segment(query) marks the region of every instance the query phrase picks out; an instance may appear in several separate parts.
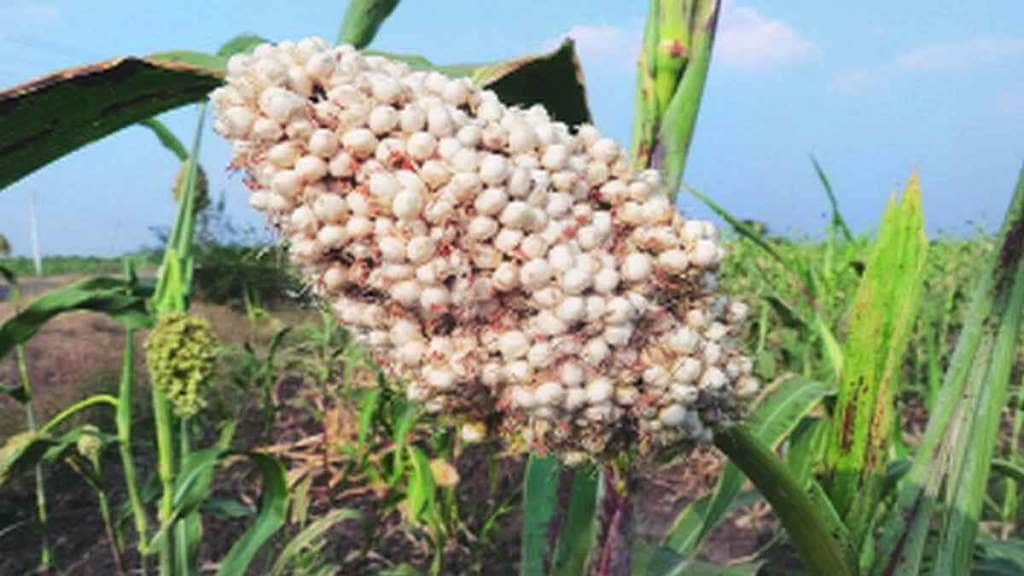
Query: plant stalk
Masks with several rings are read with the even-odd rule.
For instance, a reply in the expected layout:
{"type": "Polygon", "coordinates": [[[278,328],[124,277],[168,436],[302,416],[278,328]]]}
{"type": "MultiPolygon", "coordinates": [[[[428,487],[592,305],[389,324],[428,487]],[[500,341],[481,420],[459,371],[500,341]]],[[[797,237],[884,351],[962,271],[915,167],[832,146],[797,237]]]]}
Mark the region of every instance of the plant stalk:
{"type": "Polygon", "coordinates": [[[630,576],[630,555],[632,516],[632,504],[630,499],[631,479],[626,467],[610,464],[601,469],[601,489],[599,495],[599,536],[596,562],[592,570],[593,576],[630,576]]]}
{"type": "Polygon", "coordinates": [[[174,473],[174,450],[172,434],[172,421],[171,408],[167,399],[156,387],[152,387],[152,398],[157,440],[158,460],[158,474],[162,487],[162,493],[158,516],[161,528],[157,543],[159,555],[159,572],[161,576],[174,576],[173,552],[171,538],[172,531],[170,526],[173,515],[174,473]]]}
{"type": "MultiPolygon", "coordinates": [[[[40,568],[45,571],[51,568],[53,564],[53,556],[50,544],[47,520],[47,503],[44,478],[41,463],[37,463],[34,468],[37,519],[41,537],[40,568]]],[[[24,404],[26,425],[29,431],[36,432],[37,424],[32,398],[31,382],[28,370],[25,347],[22,343],[16,346],[16,358],[19,380],[25,400],[24,404]]]]}
{"type": "Polygon", "coordinates": [[[639,64],[632,151],[635,165],[639,168],[655,168],[662,172],[666,188],[674,199],[684,172],[709,68],[720,8],[720,0],[651,0],[639,64]]]}
{"type": "Polygon", "coordinates": [[[137,535],[137,547],[140,557],[142,572],[145,576],[145,558],[147,554],[148,522],[146,511],[139,493],[137,475],[131,450],[132,440],[132,420],[134,385],[134,330],[127,328],[123,355],[116,421],[119,451],[127,493],[137,535]]]}
{"type": "Polygon", "coordinates": [[[125,576],[128,572],[118,541],[118,537],[113,524],[110,511],[109,503],[105,493],[101,489],[98,494],[99,505],[112,556],[115,562],[119,576],[125,576]]]}
{"type": "MultiPolygon", "coordinates": [[[[200,103],[196,129],[192,145],[184,189],[170,237],[165,252],[152,303],[153,312],[158,318],[166,314],[183,312],[187,311],[192,279],[192,244],[195,226],[195,185],[198,169],[198,156],[207,105],[205,100],[200,103]]],[[[173,501],[175,473],[174,449],[171,407],[165,395],[155,387],[151,387],[157,439],[158,459],[158,471],[163,491],[158,515],[161,527],[157,544],[159,552],[160,576],[173,576],[175,548],[172,541],[173,525],[173,501]]],[[[182,571],[188,566],[181,566],[182,571]]]]}
{"type": "Polygon", "coordinates": [[[53,430],[65,421],[84,409],[97,404],[106,404],[116,409],[118,406],[118,400],[109,394],[96,394],[76,403],[60,412],[40,428],[40,431],[45,433],[53,430]]]}
{"type": "Polygon", "coordinates": [[[400,0],[351,0],[348,5],[337,40],[339,44],[350,44],[359,49],[365,48],[372,41],[384,20],[388,17],[398,4],[400,0]]]}
{"type": "Polygon", "coordinates": [[[833,576],[854,576],[856,570],[844,561],[841,546],[811,500],[785,465],[773,452],[758,441],[744,425],[737,425],[719,431],[715,436],[715,443],[746,475],[771,505],[797,550],[809,574],[833,576]]]}
{"type": "MultiPolygon", "coordinates": [[[[190,560],[188,530],[189,518],[182,518],[176,523],[175,532],[176,564],[179,568],[180,573],[187,574],[191,569],[192,565],[190,560]]],[[[186,417],[179,420],[179,467],[183,467],[186,460],[191,451],[189,433],[189,421],[186,417]]]]}
{"type": "MultiPolygon", "coordinates": [[[[117,572],[119,576],[126,576],[128,572],[124,559],[120,540],[111,517],[109,502],[101,483],[95,486],[102,519],[113,559],[117,568],[117,572]]],[[[97,458],[92,461],[93,468],[97,476],[102,482],[102,469],[100,460],[97,458]]]]}
{"type": "Polygon", "coordinates": [[[66,463],[80,475],[83,479],[96,493],[100,513],[111,554],[115,564],[118,576],[127,576],[127,571],[122,552],[123,543],[118,532],[112,520],[109,503],[103,484],[103,477],[102,462],[98,453],[83,453],[80,448],[79,453],[91,468],[92,472],[87,472],[75,459],[69,458],[66,463]]]}

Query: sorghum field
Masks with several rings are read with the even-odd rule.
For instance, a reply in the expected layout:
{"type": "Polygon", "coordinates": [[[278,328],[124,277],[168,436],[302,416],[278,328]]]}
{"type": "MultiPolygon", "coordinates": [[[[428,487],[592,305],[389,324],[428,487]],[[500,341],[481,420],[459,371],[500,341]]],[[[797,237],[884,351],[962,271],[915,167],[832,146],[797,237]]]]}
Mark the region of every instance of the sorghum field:
{"type": "Polygon", "coordinates": [[[721,7],[719,0],[654,0],[650,6],[641,53],[632,145],[621,147],[592,126],[572,42],[545,54],[484,66],[437,66],[420,58],[365,50],[398,1],[352,0],[336,43],[313,37],[271,43],[250,34],[231,39],[216,55],[183,50],[74,68],[0,92],[0,188],[65,154],[127,126],[146,125],[182,163],[173,186],[179,209],[155,248],[118,258],[48,257],[41,273],[0,245],[0,574],[543,575],[1024,574],[1020,483],[1024,481],[1021,325],[1024,298],[1024,172],[997,233],[928,238],[916,174],[882,207],[871,233],[851,232],[824,168],[811,162],[832,209],[829,225],[809,239],[779,236],[757,221],[741,219],[683,179],[721,7]],[[272,246],[229,242],[216,232],[230,218],[208,193],[201,147],[205,123],[233,145],[232,169],[280,241],[272,246]],[[181,140],[155,116],[196,103],[196,132],[181,140]],[[718,215],[718,226],[675,211],[679,194],[696,198],[718,215]],[[46,109],[75,101],[58,123],[46,109]]]}

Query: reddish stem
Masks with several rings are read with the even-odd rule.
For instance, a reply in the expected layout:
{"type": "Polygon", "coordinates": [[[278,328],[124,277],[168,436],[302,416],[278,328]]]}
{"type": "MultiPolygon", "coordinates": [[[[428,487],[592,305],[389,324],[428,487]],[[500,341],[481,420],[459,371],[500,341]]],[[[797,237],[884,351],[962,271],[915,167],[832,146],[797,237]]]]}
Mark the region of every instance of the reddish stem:
{"type": "Polygon", "coordinates": [[[630,570],[631,503],[629,497],[629,479],[613,466],[606,465],[601,473],[603,482],[600,508],[599,556],[593,574],[597,576],[630,576],[630,570]]]}

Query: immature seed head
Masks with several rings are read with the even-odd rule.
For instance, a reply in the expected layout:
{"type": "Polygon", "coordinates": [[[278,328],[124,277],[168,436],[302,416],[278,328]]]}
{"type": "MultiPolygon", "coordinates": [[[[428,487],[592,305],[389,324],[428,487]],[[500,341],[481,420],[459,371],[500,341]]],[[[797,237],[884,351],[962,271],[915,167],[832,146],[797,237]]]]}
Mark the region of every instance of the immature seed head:
{"type": "Polygon", "coordinates": [[[212,374],[219,347],[218,341],[207,321],[199,317],[176,313],[161,316],[145,341],[146,360],[152,383],[171,403],[177,415],[183,418],[194,416],[207,404],[204,397],[208,378],[212,374]]]}
{"type": "MultiPolygon", "coordinates": [[[[193,212],[197,214],[207,208],[210,204],[208,181],[205,172],[200,165],[196,171],[193,193],[193,212]]],[[[185,184],[187,183],[188,172],[190,168],[190,163],[186,161],[182,163],[176,175],[172,190],[173,196],[176,202],[180,202],[182,198],[185,184]]],[[[4,253],[0,250],[0,256],[4,253]]]]}
{"type": "Polygon", "coordinates": [[[99,457],[103,447],[103,443],[100,437],[100,431],[95,425],[87,424],[80,429],[80,435],[76,442],[76,449],[79,454],[91,462],[95,464],[99,461],[99,457]]]}

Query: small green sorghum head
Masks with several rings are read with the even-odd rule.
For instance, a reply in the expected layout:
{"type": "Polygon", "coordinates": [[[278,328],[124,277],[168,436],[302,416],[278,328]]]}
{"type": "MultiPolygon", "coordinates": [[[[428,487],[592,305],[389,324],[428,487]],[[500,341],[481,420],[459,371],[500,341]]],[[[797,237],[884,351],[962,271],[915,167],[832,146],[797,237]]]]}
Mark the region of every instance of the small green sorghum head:
{"type": "Polygon", "coordinates": [[[98,428],[92,425],[85,425],[81,436],[76,440],[76,449],[79,454],[94,464],[98,462],[99,456],[102,449],[103,443],[99,436],[100,432],[98,428]]]}
{"type": "Polygon", "coordinates": [[[178,416],[184,418],[193,416],[205,406],[204,385],[213,370],[219,343],[210,325],[205,319],[180,313],[173,313],[160,317],[155,327],[150,333],[145,343],[147,364],[153,385],[168,398],[178,416]]]}
{"type": "MultiPolygon", "coordinates": [[[[210,204],[208,180],[204,170],[199,166],[196,173],[196,179],[194,191],[194,199],[193,212],[197,214],[207,208],[210,204]]],[[[187,177],[190,166],[189,161],[184,161],[181,165],[176,175],[172,189],[172,196],[176,202],[180,202],[184,185],[187,181],[187,177]]]]}

